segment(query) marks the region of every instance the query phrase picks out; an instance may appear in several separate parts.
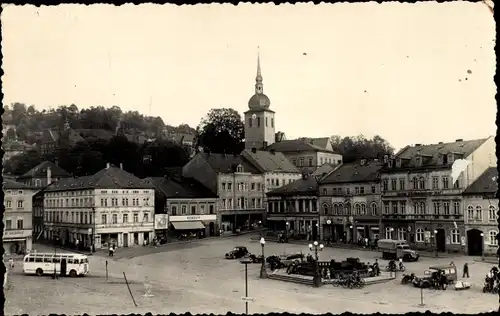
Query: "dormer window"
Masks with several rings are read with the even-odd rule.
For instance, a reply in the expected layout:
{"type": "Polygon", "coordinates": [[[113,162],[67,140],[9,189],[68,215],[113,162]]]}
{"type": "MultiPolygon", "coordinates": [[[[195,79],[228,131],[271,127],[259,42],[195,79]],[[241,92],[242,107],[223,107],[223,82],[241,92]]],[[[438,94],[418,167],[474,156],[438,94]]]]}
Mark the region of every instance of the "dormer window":
{"type": "Polygon", "coordinates": [[[419,157],[416,157],[415,160],[415,165],[418,167],[420,167],[422,163],[422,159],[419,155],[419,157]]]}
{"type": "Polygon", "coordinates": [[[240,165],[237,166],[237,171],[238,173],[242,173],[243,171],[243,167],[240,165]]]}
{"type": "Polygon", "coordinates": [[[438,162],[437,160],[438,165],[442,165],[443,163],[443,156],[442,154],[438,154],[438,162]]]}
{"type": "Polygon", "coordinates": [[[396,161],[396,167],[400,168],[401,166],[401,162],[402,164],[401,158],[397,158],[396,161]]]}
{"type": "Polygon", "coordinates": [[[394,160],[390,159],[388,161],[388,167],[391,168],[393,167],[393,161],[394,160]]]}
{"type": "Polygon", "coordinates": [[[454,157],[453,153],[448,153],[448,163],[453,163],[454,159],[454,157]]]}

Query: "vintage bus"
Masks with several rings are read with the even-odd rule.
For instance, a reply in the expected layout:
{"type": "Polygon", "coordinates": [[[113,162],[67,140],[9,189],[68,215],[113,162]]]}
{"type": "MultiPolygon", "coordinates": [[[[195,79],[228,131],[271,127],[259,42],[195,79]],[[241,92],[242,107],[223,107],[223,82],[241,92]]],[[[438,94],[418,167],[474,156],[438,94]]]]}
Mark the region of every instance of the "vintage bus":
{"type": "Polygon", "coordinates": [[[32,253],[24,256],[23,268],[23,272],[27,274],[35,274],[39,276],[46,274],[54,274],[54,268],[57,275],[68,275],[72,277],[81,276],[85,275],[89,273],[89,264],[87,255],[75,254],[66,254],[62,253],[58,254],[50,253],[32,253]]]}

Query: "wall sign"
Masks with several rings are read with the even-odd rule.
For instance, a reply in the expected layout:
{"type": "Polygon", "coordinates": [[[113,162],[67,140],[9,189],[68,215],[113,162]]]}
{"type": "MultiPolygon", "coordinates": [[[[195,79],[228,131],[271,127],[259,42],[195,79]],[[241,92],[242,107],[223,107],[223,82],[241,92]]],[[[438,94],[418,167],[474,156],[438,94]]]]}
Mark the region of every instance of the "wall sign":
{"type": "Polygon", "coordinates": [[[21,238],[28,237],[32,236],[32,231],[30,230],[5,230],[3,236],[4,239],[13,238],[21,238]]]}
{"type": "Polygon", "coordinates": [[[170,216],[169,219],[170,222],[192,221],[215,221],[216,219],[216,215],[214,214],[210,214],[212,215],[196,215],[176,216],[170,216]]]}

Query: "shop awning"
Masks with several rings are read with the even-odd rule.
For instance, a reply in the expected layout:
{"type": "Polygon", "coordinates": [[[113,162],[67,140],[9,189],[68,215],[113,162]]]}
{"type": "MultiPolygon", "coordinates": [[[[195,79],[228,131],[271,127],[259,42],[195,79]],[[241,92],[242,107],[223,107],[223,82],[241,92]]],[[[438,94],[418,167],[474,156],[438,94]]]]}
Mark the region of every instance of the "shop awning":
{"type": "Polygon", "coordinates": [[[379,230],[379,227],[373,226],[372,225],[371,230],[379,230]]]}
{"type": "Polygon", "coordinates": [[[175,229],[178,230],[188,230],[205,229],[205,227],[201,221],[186,221],[182,222],[171,222],[175,229]]]}

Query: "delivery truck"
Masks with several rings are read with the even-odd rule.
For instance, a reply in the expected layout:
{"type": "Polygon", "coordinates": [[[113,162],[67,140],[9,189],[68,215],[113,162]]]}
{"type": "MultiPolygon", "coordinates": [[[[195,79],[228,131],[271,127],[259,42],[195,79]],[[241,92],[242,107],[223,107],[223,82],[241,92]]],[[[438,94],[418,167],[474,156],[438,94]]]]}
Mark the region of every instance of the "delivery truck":
{"type": "Polygon", "coordinates": [[[416,251],[412,250],[408,244],[403,240],[397,240],[383,239],[378,241],[378,247],[382,254],[382,258],[390,260],[391,259],[396,260],[401,258],[405,261],[416,261],[419,259],[419,255],[416,251]]]}

